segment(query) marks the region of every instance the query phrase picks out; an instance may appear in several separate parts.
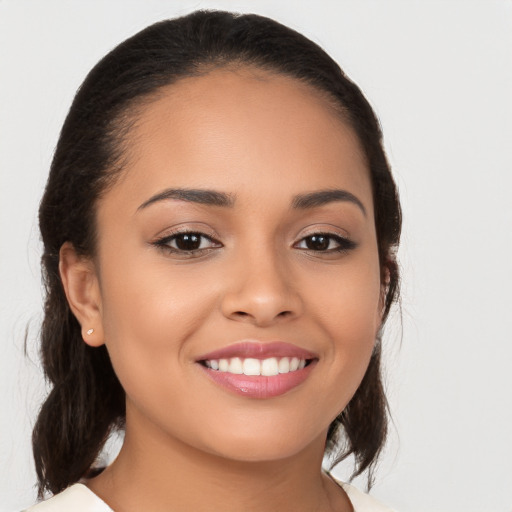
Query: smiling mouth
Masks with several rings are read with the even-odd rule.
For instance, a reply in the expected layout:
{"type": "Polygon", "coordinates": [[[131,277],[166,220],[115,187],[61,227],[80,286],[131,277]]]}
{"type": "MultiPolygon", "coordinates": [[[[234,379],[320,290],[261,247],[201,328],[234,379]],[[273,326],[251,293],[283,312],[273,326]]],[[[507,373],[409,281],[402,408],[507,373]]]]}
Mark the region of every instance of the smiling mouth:
{"type": "Polygon", "coordinates": [[[272,357],[263,359],[234,357],[232,358],[210,359],[200,361],[201,364],[210,369],[222,373],[228,373],[237,375],[256,376],[264,376],[269,377],[298,371],[303,369],[311,363],[313,359],[300,358],[296,357],[272,357]]]}
{"type": "Polygon", "coordinates": [[[229,392],[250,398],[265,399],[276,397],[287,393],[293,389],[298,387],[307,380],[319,361],[318,355],[289,343],[279,342],[262,342],[251,340],[246,340],[203,355],[196,360],[205,375],[215,383],[229,392]]]}

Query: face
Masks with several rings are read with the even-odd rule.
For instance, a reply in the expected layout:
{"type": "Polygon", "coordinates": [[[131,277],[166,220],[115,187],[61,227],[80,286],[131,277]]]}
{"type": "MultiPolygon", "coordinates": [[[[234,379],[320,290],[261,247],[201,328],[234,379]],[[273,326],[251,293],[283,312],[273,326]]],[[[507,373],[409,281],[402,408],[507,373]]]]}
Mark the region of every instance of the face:
{"type": "Polygon", "coordinates": [[[381,319],[381,287],[369,170],[354,132],[315,90],[290,78],[253,71],[216,70],[204,76],[184,79],[161,93],[155,101],[145,107],[129,136],[128,163],[119,180],[99,201],[97,214],[98,250],[93,269],[97,287],[97,315],[90,344],[105,343],[127,397],[127,433],[148,425],[172,441],[236,460],[270,460],[291,456],[324,437],[331,421],[343,410],[359,385],[367,367],[381,319]]]}

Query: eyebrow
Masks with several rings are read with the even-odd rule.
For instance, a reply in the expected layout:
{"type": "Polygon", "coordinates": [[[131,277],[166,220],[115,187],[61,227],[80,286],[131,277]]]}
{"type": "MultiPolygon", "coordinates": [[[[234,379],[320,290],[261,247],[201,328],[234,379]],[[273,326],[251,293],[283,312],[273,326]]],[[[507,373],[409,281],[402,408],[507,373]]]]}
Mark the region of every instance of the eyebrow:
{"type": "MultiPolygon", "coordinates": [[[[153,196],[139,206],[137,210],[142,210],[157,202],[168,200],[178,200],[196,203],[210,206],[225,207],[232,208],[235,203],[236,196],[222,192],[206,189],[171,188],[158,193],[153,196]]],[[[338,189],[327,189],[293,196],[291,205],[293,209],[298,209],[303,210],[310,209],[334,202],[348,202],[356,204],[365,216],[367,215],[366,209],[360,200],[354,195],[346,190],[338,189]]]]}
{"type": "Polygon", "coordinates": [[[138,210],[144,209],[157,202],[167,200],[178,200],[202,204],[211,206],[226,207],[233,207],[235,200],[233,196],[225,193],[212,190],[200,189],[187,189],[181,188],[177,189],[173,188],[171,189],[167,189],[153,196],[138,207],[138,210]]]}
{"type": "Polygon", "coordinates": [[[308,209],[320,206],[333,202],[349,202],[354,204],[359,207],[362,212],[366,217],[367,214],[366,209],[360,200],[354,195],[346,190],[338,189],[328,189],[309,193],[296,195],[293,199],[292,204],[292,208],[297,209],[308,209]]]}

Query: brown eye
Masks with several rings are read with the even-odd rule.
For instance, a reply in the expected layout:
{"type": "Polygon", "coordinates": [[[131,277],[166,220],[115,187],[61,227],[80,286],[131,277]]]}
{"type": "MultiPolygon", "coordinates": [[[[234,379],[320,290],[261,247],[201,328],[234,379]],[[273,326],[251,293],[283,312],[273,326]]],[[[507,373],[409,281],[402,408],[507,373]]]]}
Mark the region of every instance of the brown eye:
{"type": "Polygon", "coordinates": [[[335,234],[323,233],[318,233],[302,238],[297,245],[299,249],[317,252],[321,252],[330,253],[347,251],[356,248],[356,243],[348,239],[335,234]]]}
{"type": "Polygon", "coordinates": [[[309,237],[305,238],[305,243],[307,248],[311,250],[320,251],[324,251],[328,249],[330,244],[330,237],[323,235],[314,235],[309,237]]]}
{"type": "Polygon", "coordinates": [[[201,240],[202,236],[196,233],[184,233],[174,236],[175,244],[176,248],[180,250],[187,251],[191,251],[199,249],[201,245],[201,240]]]}
{"type": "Polygon", "coordinates": [[[183,232],[166,236],[154,242],[155,245],[176,254],[187,254],[192,255],[194,252],[200,255],[211,249],[217,248],[222,246],[222,244],[204,233],[196,232],[183,232]]]}

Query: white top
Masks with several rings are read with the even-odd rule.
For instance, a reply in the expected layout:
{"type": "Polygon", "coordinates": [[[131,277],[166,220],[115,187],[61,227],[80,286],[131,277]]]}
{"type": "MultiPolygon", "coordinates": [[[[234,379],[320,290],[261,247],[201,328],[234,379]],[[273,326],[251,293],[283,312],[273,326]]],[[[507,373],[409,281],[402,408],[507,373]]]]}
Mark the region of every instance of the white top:
{"type": "MultiPolygon", "coordinates": [[[[80,482],[71,486],[62,492],[45,501],[28,508],[25,512],[113,512],[113,510],[87,487],[80,482]]],[[[351,485],[339,482],[349,498],[353,506],[355,512],[393,512],[391,509],[381,504],[372,497],[360,491],[355,487],[351,485]]]]}

